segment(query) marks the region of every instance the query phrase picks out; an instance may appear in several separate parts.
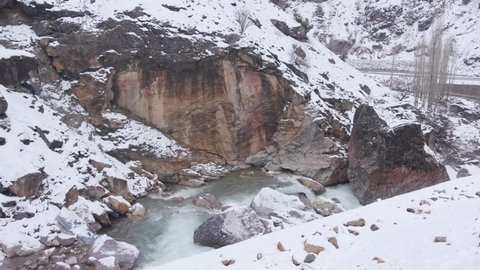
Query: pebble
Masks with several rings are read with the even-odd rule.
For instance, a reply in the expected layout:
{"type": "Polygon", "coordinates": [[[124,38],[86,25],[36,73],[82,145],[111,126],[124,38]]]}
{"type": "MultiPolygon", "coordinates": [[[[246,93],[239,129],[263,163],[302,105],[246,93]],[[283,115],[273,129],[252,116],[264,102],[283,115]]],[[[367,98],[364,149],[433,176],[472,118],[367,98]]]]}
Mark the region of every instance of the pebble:
{"type": "Polygon", "coordinates": [[[372,224],[370,227],[371,232],[372,231],[376,231],[380,229],[379,228],[376,224],[372,224]]]}
{"type": "Polygon", "coordinates": [[[304,260],[305,263],[311,263],[315,261],[316,257],[314,254],[310,253],[308,254],[307,254],[304,260]]]}

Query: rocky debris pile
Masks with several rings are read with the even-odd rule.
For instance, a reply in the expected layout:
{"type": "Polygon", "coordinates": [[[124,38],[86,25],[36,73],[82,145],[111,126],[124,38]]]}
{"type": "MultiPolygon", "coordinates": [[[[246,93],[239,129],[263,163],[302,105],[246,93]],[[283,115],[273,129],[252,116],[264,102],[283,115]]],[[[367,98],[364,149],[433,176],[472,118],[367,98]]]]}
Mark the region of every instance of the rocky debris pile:
{"type": "Polygon", "coordinates": [[[408,124],[390,128],[377,114],[373,108],[368,105],[361,105],[357,110],[354,117],[354,124],[348,146],[349,167],[348,172],[350,183],[354,193],[362,204],[368,204],[379,198],[387,198],[449,180],[445,167],[438,162],[434,157],[425,151],[425,143],[420,124],[408,124]]]}
{"type": "Polygon", "coordinates": [[[239,242],[248,239],[257,235],[265,234],[275,230],[302,223],[343,211],[342,207],[336,203],[325,200],[319,200],[315,202],[311,202],[308,198],[304,197],[300,198],[294,195],[287,195],[274,190],[270,188],[263,188],[254,198],[249,206],[245,206],[237,208],[229,208],[223,212],[215,215],[198,227],[194,233],[194,242],[198,244],[217,248],[239,242]]]}

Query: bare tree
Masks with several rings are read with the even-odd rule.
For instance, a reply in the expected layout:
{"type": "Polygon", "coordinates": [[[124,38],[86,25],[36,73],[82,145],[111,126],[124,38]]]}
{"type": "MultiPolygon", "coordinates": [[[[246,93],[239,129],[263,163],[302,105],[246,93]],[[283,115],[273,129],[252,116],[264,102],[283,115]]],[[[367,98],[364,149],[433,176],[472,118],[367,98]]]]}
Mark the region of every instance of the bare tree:
{"type": "Polygon", "coordinates": [[[250,10],[249,10],[245,7],[243,7],[236,10],[234,16],[235,22],[237,22],[241,36],[242,34],[243,36],[246,30],[246,29],[252,25],[252,22],[250,18],[251,14],[250,10]]]}
{"type": "Polygon", "coordinates": [[[435,20],[433,24],[430,40],[427,45],[425,34],[422,37],[418,45],[415,55],[415,72],[414,83],[415,105],[429,109],[436,110],[436,104],[448,94],[448,84],[453,78],[454,67],[452,59],[454,48],[454,44],[452,39],[444,40],[443,15],[435,20]]]}

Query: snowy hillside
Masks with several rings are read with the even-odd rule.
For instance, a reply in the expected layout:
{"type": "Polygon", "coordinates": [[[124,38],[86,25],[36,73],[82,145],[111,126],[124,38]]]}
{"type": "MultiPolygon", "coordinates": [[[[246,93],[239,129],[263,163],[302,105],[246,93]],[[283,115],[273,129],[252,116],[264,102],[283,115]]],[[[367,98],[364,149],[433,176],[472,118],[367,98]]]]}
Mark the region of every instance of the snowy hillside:
{"type": "Polygon", "coordinates": [[[430,1],[406,1],[402,0],[356,1],[328,0],[317,3],[313,1],[279,1],[286,3],[288,12],[301,14],[306,17],[311,18],[319,27],[316,37],[333,50],[340,55],[345,55],[351,61],[360,67],[372,69],[389,69],[408,70],[413,68],[412,64],[414,60],[413,52],[423,35],[430,36],[435,22],[440,20],[440,14],[444,13],[443,22],[445,33],[445,39],[450,38],[454,40],[455,54],[453,58],[458,69],[456,73],[479,76],[478,68],[480,64],[480,45],[479,40],[480,30],[478,26],[480,15],[479,1],[458,1],[452,0],[442,1],[438,0],[430,1]]]}
{"type": "Polygon", "coordinates": [[[480,185],[478,172],[475,176],[455,180],[382,201],[360,208],[259,237],[203,254],[148,269],[156,270],[167,269],[324,269],[476,269],[480,261],[480,225],[479,221],[480,185]]]}

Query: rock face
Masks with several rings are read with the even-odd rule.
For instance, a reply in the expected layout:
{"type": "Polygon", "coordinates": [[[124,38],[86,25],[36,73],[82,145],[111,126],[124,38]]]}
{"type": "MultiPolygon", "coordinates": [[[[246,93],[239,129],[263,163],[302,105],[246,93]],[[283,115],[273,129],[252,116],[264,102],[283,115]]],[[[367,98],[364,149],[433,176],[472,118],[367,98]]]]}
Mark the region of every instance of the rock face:
{"type": "Polygon", "coordinates": [[[132,269],[139,255],[138,249],[134,246],[124,242],[117,241],[107,235],[103,235],[98,238],[94,242],[90,251],[90,256],[95,258],[99,260],[113,256],[115,260],[113,264],[121,269],[132,269]]]}
{"type": "Polygon", "coordinates": [[[287,93],[277,76],[261,72],[256,59],[242,51],[235,51],[204,59],[198,62],[165,63],[165,67],[154,70],[137,70],[118,72],[113,89],[115,96],[114,103],[140,117],[157,127],[168,132],[177,140],[196,149],[216,154],[227,160],[241,160],[261,150],[268,145],[276,129],[278,120],[286,101],[287,93]]]}
{"type": "Polygon", "coordinates": [[[6,113],[6,112],[8,108],[8,104],[4,97],[2,96],[0,96],[0,116],[6,113]]]}
{"type": "Polygon", "coordinates": [[[23,56],[13,56],[9,58],[0,58],[0,84],[8,87],[18,85],[30,78],[30,73],[36,73],[38,65],[34,58],[23,56]]]}
{"type": "Polygon", "coordinates": [[[449,180],[445,167],[424,150],[424,138],[419,124],[409,124],[391,128],[379,117],[373,108],[367,105],[361,105],[357,110],[354,117],[354,125],[348,147],[349,166],[348,171],[351,186],[354,193],[361,203],[366,204],[373,202],[378,198],[387,198],[449,180]]]}
{"type": "Polygon", "coordinates": [[[249,207],[240,208],[229,210],[221,214],[215,215],[197,228],[194,233],[194,243],[202,245],[217,248],[236,243],[247,239],[257,235],[261,234],[265,231],[265,227],[261,221],[259,216],[249,207]]]}
{"type": "Polygon", "coordinates": [[[17,196],[21,197],[24,196],[31,196],[35,194],[38,192],[41,186],[42,182],[47,176],[43,173],[39,172],[34,172],[36,173],[31,173],[24,176],[20,178],[13,182],[11,186],[9,187],[9,191],[17,196]]]}

